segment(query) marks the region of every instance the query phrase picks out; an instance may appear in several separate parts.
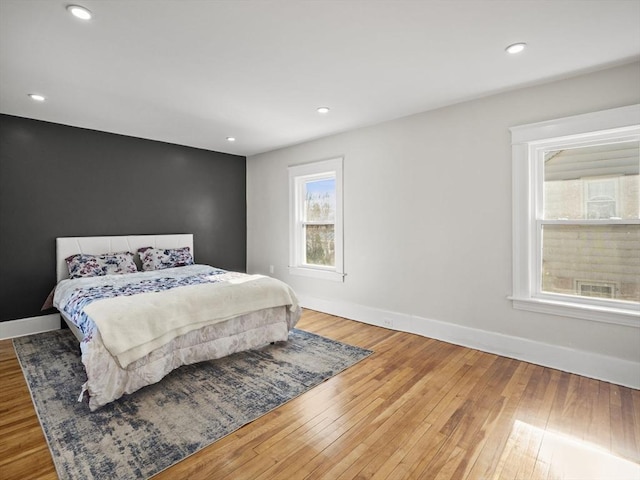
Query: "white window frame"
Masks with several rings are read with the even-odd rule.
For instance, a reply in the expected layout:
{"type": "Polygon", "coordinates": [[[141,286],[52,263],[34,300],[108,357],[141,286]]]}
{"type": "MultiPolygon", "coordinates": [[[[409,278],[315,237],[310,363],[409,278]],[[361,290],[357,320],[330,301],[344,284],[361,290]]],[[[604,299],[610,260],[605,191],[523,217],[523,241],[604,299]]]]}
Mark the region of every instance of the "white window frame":
{"type": "Polygon", "coordinates": [[[289,223],[290,235],[290,251],[289,270],[290,274],[341,282],[344,281],[343,242],[343,157],[339,157],[306,164],[289,166],[289,173],[290,217],[289,223]],[[306,255],[306,248],[304,234],[304,182],[316,180],[335,177],[336,198],[335,227],[334,232],[335,266],[328,266],[312,265],[305,263],[306,255]]]}
{"type": "MultiPolygon", "coordinates": [[[[513,292],[509,298],[513,301],[513,308],[630,326],[640,327],[640,308],[634,303],[548,293],[541,291],[541,229],[543,224],[572,224],[571,220],[542,220],[542,208],[544,152],[556,148],[572,146],[576,147],[640,139],[640,104],[609,110],[514,127],[510,128],[512,138],[513,174],[512,192],[513,202],[513,292]]],[[[640,224],[639,220],[622,220],[612,219],[598,222],[604,224],[640,224]]]]}

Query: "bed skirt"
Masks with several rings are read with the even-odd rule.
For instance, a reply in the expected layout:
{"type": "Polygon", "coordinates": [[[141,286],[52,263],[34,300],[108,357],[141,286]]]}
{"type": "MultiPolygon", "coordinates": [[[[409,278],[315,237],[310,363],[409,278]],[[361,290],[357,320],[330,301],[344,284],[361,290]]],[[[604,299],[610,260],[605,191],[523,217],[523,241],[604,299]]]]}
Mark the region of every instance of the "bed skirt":
{"type": "MultiPolygon", "coordinates": [[[[88,377],[80,396],[81,401],[88,393],[89,408],[93,411],[123,396],[134,392],[145,386],[159,382],[163,377],[180,366],[223,357],[234,353],[259,347],[273,342],[286,341],[290,330],[294,327],[300,316],[300,310],[291,313],[286,307],[276,307],[250,313],[179,336],[168,343],[129,365],[124,370],[106,349],[97,330],[91,340],[83,346],[82,360],[88,377]]],[[[67,324],[74,325],[62,315],[67,324]]]]}

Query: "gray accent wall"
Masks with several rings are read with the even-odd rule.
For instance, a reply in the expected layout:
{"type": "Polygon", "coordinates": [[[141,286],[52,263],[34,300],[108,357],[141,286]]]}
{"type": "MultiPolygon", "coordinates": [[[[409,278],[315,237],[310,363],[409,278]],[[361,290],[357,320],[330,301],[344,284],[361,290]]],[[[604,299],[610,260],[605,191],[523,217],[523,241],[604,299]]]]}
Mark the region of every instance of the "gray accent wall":
{"type": "Polygon", "coordinates": [[[227,154],[5,115],[0,115],[0,321],[37,316],[42,313],[40,308],[55,284],[55,238],[62,236],[89,236],[145,234],[194,233],[195,262],[210,264],[229,270],[246,271],[246,157],[227,154]]]}

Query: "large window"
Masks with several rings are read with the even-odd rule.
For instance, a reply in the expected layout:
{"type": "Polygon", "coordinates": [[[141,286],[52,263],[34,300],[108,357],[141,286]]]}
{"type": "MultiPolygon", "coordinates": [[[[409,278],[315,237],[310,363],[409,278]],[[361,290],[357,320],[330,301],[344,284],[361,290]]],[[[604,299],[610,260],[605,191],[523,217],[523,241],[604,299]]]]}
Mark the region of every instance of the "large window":
{"type": "Polygon", "coordinates": [[[342,259],[342,158],[289,167],[290,201],[290,273],[333,280],[342,281],[344,275],[342,259]]]}
{"type": "Polygon", "coordinates": [[[514,307],[531,310],[632,325],[640,324],[640,105],[512,128],[514,189],[514,307]]]}

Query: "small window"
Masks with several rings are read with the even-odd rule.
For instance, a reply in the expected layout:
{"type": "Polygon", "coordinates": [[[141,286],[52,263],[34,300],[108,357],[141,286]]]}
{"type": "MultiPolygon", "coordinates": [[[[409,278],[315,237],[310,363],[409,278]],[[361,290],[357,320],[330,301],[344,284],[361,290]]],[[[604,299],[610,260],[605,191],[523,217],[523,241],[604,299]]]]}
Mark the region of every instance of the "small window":
{"type": "Polygon", "coordinates": [[[582,296],[604,298],[614,298],[615,285],[611,284],[594,284],[589,282],[577,281],[576,284],[576,291],[582,296]]]}
{"type": "Polygon", "coordinates": [[[585,182],[586,203],[585,207],[587,219],[606,219],[617,218],[618,204],[617,183],[617,179],[606,179],[604,180],[589,180],[585,182]]]}
{"type": "Polygon", "coordinates": [[[289,167],[290,201],[290,273],[333,280],[342,281],[344,275],[342,260],[342,158],[289,167]]]}

